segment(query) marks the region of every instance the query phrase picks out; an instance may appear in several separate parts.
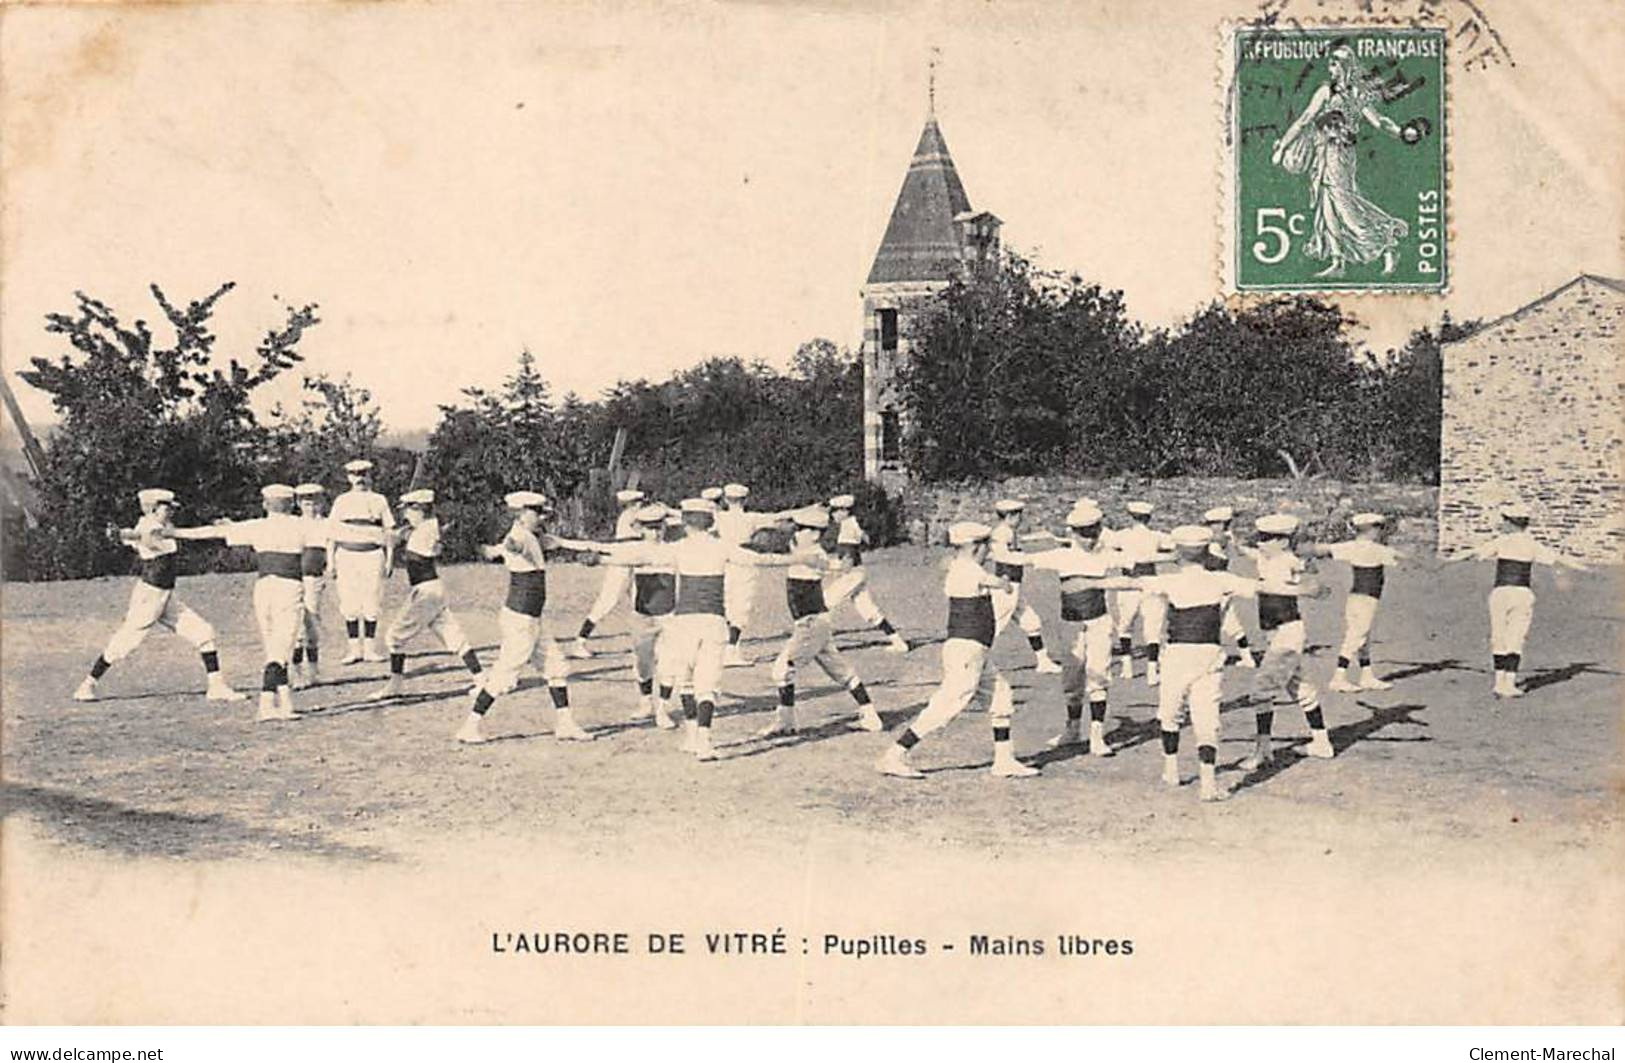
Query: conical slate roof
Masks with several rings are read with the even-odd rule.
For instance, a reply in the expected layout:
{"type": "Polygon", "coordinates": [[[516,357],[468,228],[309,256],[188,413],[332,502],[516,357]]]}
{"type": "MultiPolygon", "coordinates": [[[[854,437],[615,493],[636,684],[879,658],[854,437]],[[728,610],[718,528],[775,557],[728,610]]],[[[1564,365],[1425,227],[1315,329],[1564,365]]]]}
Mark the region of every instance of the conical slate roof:
{"type": "Polygon", "coordinates": [[[961,246],[955,217],[972,209],[935,118],[928,117],[867,280],[871,284],[891,282],[949,280],[960,258],[961,246]]]}

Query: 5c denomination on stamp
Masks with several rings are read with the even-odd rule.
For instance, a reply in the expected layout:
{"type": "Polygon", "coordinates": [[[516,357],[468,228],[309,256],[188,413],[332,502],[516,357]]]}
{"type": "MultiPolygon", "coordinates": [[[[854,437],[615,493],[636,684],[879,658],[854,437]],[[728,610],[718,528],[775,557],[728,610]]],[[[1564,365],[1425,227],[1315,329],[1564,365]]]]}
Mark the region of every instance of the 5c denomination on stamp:
{"type": "Polygon", "coordinates": [[[1443,291],[1448,279],[1445,59],[1445,31],[1435,28],[1389,26],[1310,28],[1253,25],[1235,29],[1231,143],[1233,284],[1238,291],[1327,290],[1443,291]]]}

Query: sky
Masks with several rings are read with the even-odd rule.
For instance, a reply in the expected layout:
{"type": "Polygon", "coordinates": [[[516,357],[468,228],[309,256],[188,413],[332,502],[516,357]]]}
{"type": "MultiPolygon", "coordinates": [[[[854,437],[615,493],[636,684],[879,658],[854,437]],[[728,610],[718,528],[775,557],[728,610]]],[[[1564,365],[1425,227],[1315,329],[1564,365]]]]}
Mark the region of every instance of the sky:
{"type": "MultiPolygon", "coordinates": [[[[800,342],[819,336],[855,346],[861,334],[859,293],[924,119],[930,49],[938,49],[936,113],[973,205],[1003,218],[1005,244],[1124,292],[1130,312],[1150,326],[1172,325],[1221,294],[1222,25],[1251,6],[1194,1],[1157,4],[648,4],[444,3],[29,6],[0,10],[0,247],[0,358],[10,379],[29,357],[62,351],[41,325],[83,289],[133,316],[159,317],[145,287],[155,281],[178,300],[236,281],[215,322],[223,352],[245,352],[289,303],[318,302],[323,323],[305,341],[306,370],[352,376],[374,393],[392,430],[426,428],[463,387],[496,385],[528,347],[555,389],[593,396],[620,378],[662,377],[710,355],[739,355],[783,365],[800,342]]],[[[1449,148],[1455,281],[1448,296],[1362,296],[1342,300],[1379,351],[1449,309],[1457,318],[1504,314],[1582,272],[1624,275],[1625,23],[1604,3],[1529,4],[1477,0],[1516,64],[1450,72],[1449,148]]],[[[45,397],[19,385],[26,415],[48,419],[45,397]]]]}

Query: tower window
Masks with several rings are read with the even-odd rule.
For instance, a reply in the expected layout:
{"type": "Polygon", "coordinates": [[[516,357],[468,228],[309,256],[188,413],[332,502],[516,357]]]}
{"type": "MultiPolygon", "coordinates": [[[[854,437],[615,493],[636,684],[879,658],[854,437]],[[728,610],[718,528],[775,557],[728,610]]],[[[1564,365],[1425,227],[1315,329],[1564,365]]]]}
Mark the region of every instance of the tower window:
{"type": "Polygon", "coordinates": [[[896,353],[898,346],[898,313],[896,309],[887,308],[878,310],[880,350],[890,353],[896,353]]]}
{"type": "Polygon", "coordinates": [[[883,462],[896,462],[901,460],[901,431],[900,416],[895,408],[889,407],[881,412],[880,437],[880,457],[883,462]]]}

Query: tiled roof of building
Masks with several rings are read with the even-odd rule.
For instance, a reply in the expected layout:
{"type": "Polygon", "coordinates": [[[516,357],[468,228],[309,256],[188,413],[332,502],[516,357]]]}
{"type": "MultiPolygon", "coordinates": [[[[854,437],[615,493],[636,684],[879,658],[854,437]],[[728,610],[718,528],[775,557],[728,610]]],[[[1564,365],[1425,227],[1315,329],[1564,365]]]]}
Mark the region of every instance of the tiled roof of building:
{"type": "Polygon", "coordinates": [[[866,283],[948,280],[957,266],[961,253],[960,236],[955,217],[972,209],[935,117],[927,119],[866,283]]]}

